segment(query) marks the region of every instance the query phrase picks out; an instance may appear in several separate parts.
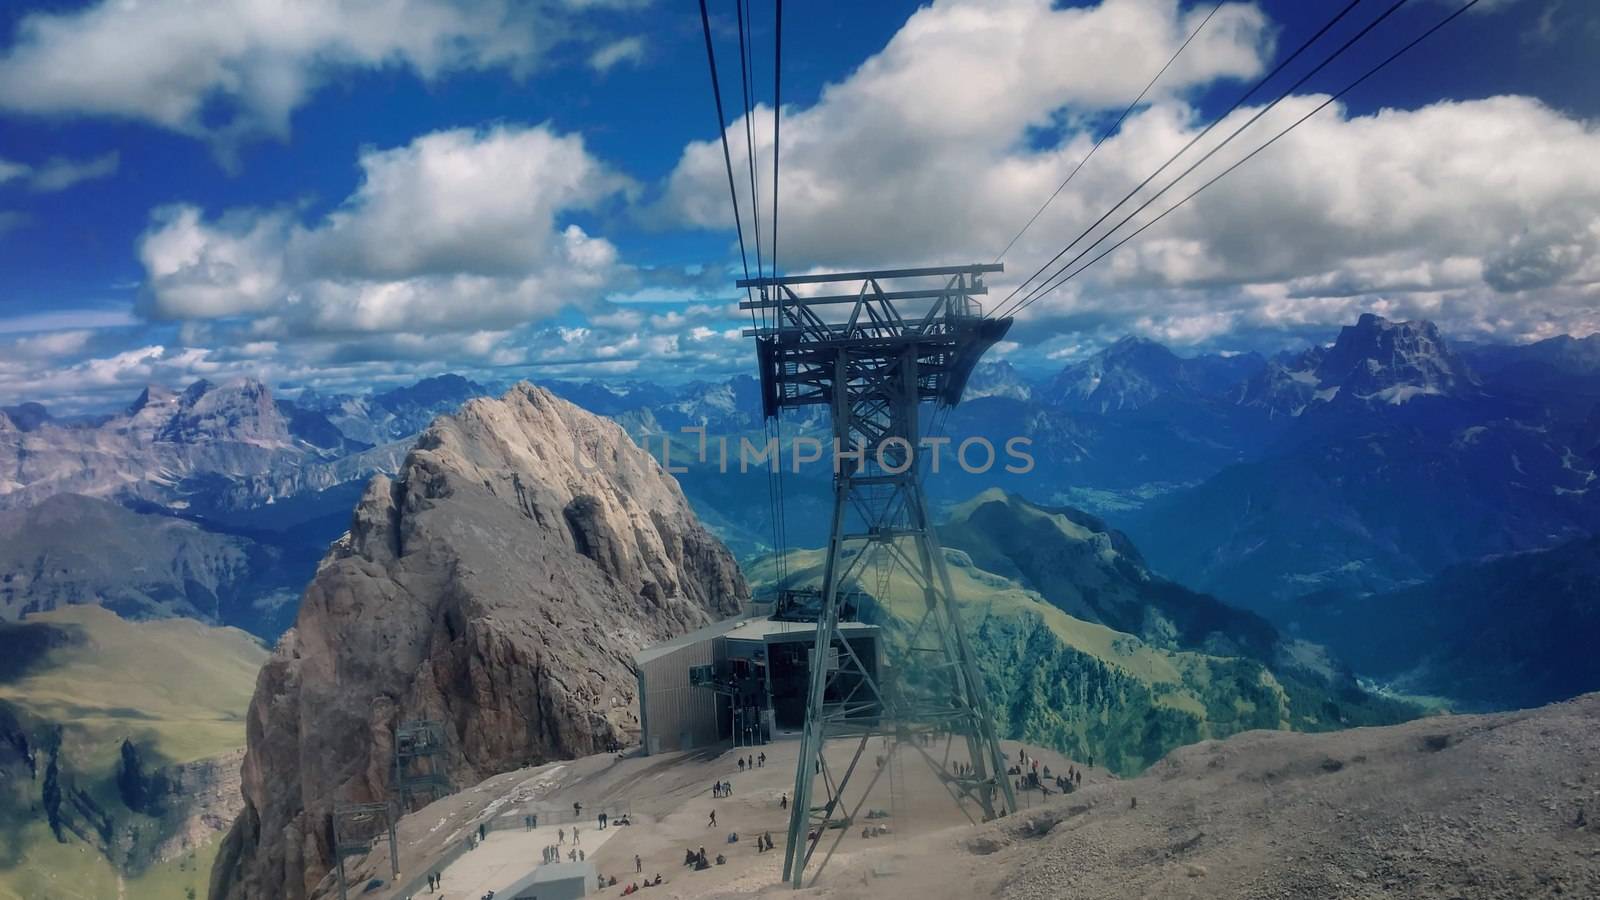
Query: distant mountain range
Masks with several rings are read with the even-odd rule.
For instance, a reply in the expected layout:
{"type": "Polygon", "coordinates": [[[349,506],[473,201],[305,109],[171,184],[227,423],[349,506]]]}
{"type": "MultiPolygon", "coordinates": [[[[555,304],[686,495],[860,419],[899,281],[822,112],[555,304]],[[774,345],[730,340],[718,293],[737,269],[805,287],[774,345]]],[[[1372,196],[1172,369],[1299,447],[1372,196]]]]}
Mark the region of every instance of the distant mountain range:
{"type": "Polygon", "coordinates": [[[1034,394],[1043,403],[1070,410],[1104,413],[1136,410],[1162,400],[1204,399],[1219,395],[1262,370],[1267,363],[1258,354],[1210,355],[1182,358],[1157,342],[1129,335],[1081,362],[1069,365],[1034,394]]]}
{"type": "Polygon", "coordinates": [[[90,419],[56,420],[39,404],[22,404],[0,414],[0,532],[9,536],[0,549],[0,622],[65,605],[93,603],[136,617],[179,615],[245,628],[272,639],[293,619],[296,600],[326,548],[348,526],[349,512],[369,476],[397,469],[416,433],[437,415],[486,390],[453,375],[364,398],[315,396],[283,401],[259,381],[197,382],[179,392],[151,385],[119,414],[90,419]]]}
{"type": "Polygon", "coordinates": [[[1587,376],[1536,362],[1551,352],[1545,344],[1495,350],[1503,366],[1479,373],[1447,345],[1430,323],[1394,323],[1368,315],[1342,331],[1335,344],[1276,361],[1241,389],[1240,403],[1288,423],[1247,458],[1212,475],[1201,483],[1156,499],[1122,520],[1159,569],[1184,582],[1253,608],[1267,609],[1290,597],[1325,591],[1360,593],[1389,590],[1430,576],[1450,565],[1492,555],[1543,548],[1600,531],[1600,496],[1591,491],[1600,466],[1596,439],[1597,407],[1584,399],[1587,376]],[[1519,357],[1535,363],[1543,388],[1530,390],[1519,357]]]}
{"type": "MultiPolygon", "coordinates": [[[[980,364],[960,407],[926,419],[957,439],[1027,437],[1036,466],[1028,473],[963,473],[946,447],[941,472],[926,481],[931,498],[946,508],[995,487],[1050,507],[1083,509],[1130,533],[1153,572],[1278,620],[1302,596],[1326,605],[1420,586],[1452,566],[1579,541],[1600,530],[1600,337],[1562,337],[1520,346],[1451,343],[1429,322],[1394,322],[1367,314],[1322,345],[1265,359],[1254,354],[1183,357],[1152,341],[1128,337],[1045,378],[1031,378],[1003,360],[980,364]]],[[[20,403],[0,411],[0,509],[24,509],[60,492],[86,494],[127,507],[137,516],[85,518],[115,535],[112,546],[152,546],[176,560],[174,517],[185,519],[266,568],[217,566],[182,584],[167,576],[104,595],[149,614],[214,609],[208,617],[274,637],[285,615],[260,585],[307,581],[322,550],[347,528],[349,511],[371,474],[397,472],[414,436],[436,416],[501,387],[447,375],[367,395],[307,391],[287,400],[257,382],[197,383],[177,392],[153,386],[117,415],[59,420],[38,404],[20,403]]],[[[675,475],[707,526],[743,557],[758,556],[776,545],[766,470],[719,466],[716,438],[761,444],[773,434],[827,437],[825,409],[785,417],[780,429],[762,420],[757,379],[744,374],[721,382],[544,381],[554,394],[617,421],[659,459],[668,441],[675,475]],[[697,461],[699,438],[682,428],[706,428],[710,458],[697,461]]],[[[787,546],[820,546],[825,536],[831,469],[819,463],[783,479],[787,546]]],[[[92,575],[10,586],[3,614],[87,599],[92,575]]],[[[1315,639],[1327,617],[1306,617],[1300,633],[1315,639]]]]}

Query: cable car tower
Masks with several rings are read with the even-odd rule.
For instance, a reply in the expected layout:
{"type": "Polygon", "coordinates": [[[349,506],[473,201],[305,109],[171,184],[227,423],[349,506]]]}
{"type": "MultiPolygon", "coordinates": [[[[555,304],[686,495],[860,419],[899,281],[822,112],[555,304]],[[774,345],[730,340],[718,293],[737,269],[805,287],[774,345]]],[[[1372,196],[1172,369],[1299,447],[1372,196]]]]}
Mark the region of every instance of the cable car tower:
{"type": "Polygon", "coordinates": [[[831,527],[809,675],[809,691],[785,854],[784,879],[801,888],[806,868],[825,839],[831,843],[814,870],[820,872],[884,770],[879,767],[850,809],[844,793],[871,737],[881,734],[923,755],[967,817],[974,803],[986,820],[1017,808],[996,734],[988,694],[961,623],[943,553],[931,522],[922,486],[920,413],[926,401],[943,410],[958,404],[968,378],[984,352],[1007,333],[1011,318],[986,318],[974,296],[985,294],[984,274],[1003,270],[997,263],[959,266],[740,279],[738,286],[760,289],[760,300],[743,301],[740,308],[762,311],[762,322],[744,333],[756,338],[765,417],[776,418],[787,408],[826,404],[831,410],[835,468],[831,527]],[[869,558],[878,562],[881,601],[892,571],[901,572],[923,602],[905,644],[882,666],[860,658],[838,632],[842,602],[866,574],[869,558]],[[926,752],[924,738],[935,733],[966,744],[970,768],[961,769],[926,752]],[[829,768],[822,751],[829,738],[857,738],[851,763],[839,774],[829,768]],[[846,293],[825,293],[838,284],[850,285],[846,293]],[[885,281],[907,286],[886,292],[885,281]]]}

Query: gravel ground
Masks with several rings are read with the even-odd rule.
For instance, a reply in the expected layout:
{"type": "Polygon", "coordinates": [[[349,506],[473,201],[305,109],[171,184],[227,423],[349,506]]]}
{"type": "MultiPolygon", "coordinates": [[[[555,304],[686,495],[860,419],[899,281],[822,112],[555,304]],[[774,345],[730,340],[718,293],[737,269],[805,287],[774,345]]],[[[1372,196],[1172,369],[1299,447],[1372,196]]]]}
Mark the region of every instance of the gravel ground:
{"type": "Polygon", "coordinates": [[[811,894],[832,897],[1005,898],[1009,900],[1072,898],[1469,898],[1600,897],[1600,693],[1540,709],[1507,714],[1432,718],[1399,726],[1314,735],[1259,731],[1180,749],[1136,780],[1101,782],[1059,801],[983,829],[946,832],[894,860],[895,878],[872,877],[887,859],[861,859],[811,894]]]}
{"type": "MultiPolygon", "coordinates": [[[[603,872],[631,873],[634,852],[670,883],[645,895],[653,899],[771,897],[1053,900],[1060,898],[1317,898],[1600,898],[1600,693],[1540,709],[1495,715],[1435,717],[1398,726],[1319,734],[1253,732],[1179,749],[1138,779],[1120,780],[1091,769],[1082,791],[1045,801],[990,826],[956,825],[936,785],[908,772],[917,789],[916,805],[893,840],[846,840],[816,886],[796,892],[778,884],[780,853],[757,855],[748,846],[730,853],[730,865],[699,874],[679,867],[685,842],[721,848],[704,822],[709,807],[747,834],[770,829],[781,844],[783,815],[775,803],[793,775],[793,744],[770,745],[768,766],[757,773],[736,773],[732,753],[691,754],[623,761],[595,758],[502,776],[406,819],[401,832],[415,859],[510,795],[589,804],[629,797],[638,822],[593,856],[603,872]],[[722,776],[740,787],[732,800],[711,802],[706,784],[722,776]]],[[[1058,770],[1067,764],[1053,753],[1043,755],[1058,770]]]]}

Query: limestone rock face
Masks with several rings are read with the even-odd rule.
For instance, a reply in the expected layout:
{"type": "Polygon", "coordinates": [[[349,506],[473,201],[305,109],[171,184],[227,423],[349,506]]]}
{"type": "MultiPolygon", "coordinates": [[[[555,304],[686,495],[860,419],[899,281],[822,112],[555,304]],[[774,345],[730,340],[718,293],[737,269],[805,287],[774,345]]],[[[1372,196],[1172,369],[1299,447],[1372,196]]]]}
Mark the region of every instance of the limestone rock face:
{"type": "Polygon", "coordinates": [[[249,714],[248,749],[241,773],[245,803],[213,870],[213,898],[308,897],[331,866],[326,824],[334,802],[366,802],[388,793],[395,723],[424,717],[446,723],[451,781],[460,786],[530,763],[597,752],[638,720],[632,652],[741,610],[749,592],[729,552],[699,524],[676,483],[616,425],[524,383],[501,398],[475,400],[425,431],[394,479],[374,477],[354,513],[350,531],[329,553],[304,595],[296,623],[260,674],[249,714]]]}

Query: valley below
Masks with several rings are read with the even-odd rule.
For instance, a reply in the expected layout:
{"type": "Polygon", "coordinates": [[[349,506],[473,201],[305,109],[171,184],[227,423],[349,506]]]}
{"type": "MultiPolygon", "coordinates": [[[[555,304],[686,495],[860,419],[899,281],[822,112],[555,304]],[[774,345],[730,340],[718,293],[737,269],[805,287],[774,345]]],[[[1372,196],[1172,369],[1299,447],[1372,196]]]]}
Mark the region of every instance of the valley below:
{"type": "Polygon", "coordinates": [[[20,624],[0,624],[0,794],[5,800],[0,816],[5,849],[0,857],[0,898],[95,897],[162,898],[206,893],[211,862],[223,830],[242,806],[239,777],[245,737],[244,709],[267,650],[257,640],[236,629],[215,628],[186,618],[132,623],[97,607],[77,607],[33,615],[20,624]]]}

